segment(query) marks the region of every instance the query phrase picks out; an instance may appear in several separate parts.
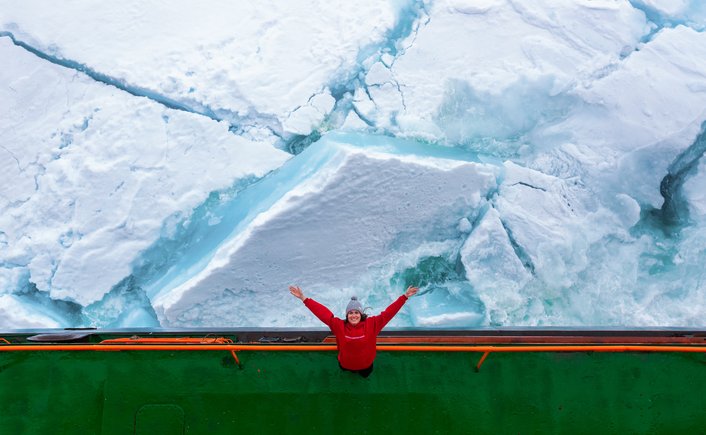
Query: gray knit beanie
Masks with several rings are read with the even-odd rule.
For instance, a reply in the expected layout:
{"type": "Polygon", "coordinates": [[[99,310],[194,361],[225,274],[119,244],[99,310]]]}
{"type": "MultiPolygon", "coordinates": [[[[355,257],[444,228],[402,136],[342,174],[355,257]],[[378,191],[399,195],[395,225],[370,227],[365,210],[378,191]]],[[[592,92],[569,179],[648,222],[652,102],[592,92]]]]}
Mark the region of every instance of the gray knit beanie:
{"type": "Polygon", "coordinates": [[[346,315],[351,311],[356,310],[362,313],[363,311],[361,303],[358,300],[356,296],[353,296],[349,302],[346,308],[346,315]]]}

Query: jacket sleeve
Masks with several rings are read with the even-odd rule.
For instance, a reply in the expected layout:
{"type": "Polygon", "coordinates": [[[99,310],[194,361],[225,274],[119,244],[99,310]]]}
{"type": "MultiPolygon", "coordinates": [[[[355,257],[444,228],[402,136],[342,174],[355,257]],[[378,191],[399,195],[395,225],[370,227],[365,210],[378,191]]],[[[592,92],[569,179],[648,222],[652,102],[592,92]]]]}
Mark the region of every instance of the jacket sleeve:
{"type": "Polygon", "coordinates": [[[305,306],[318,318],[331,329],[333,328],[335,317],[331,311],[325,306],[317,302],[310,298],[306,298],[304,302],[305,306]]]}
{"type": "Polygon", "coordinates": [[[375,331],[377,335],[384,327],[398,312],[408,299],[406,295],[402,295],[377,316],[374,316],[375,322],[375,331]]]}

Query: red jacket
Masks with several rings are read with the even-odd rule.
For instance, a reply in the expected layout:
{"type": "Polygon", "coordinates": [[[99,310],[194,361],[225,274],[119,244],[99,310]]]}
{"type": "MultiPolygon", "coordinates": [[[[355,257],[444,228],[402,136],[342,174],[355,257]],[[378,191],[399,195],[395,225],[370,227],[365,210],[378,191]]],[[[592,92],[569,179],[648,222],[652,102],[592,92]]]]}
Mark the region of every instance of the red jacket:
{"type": "Polygon", "coordinates": [[[351,370],[361,370],[371,366],[376,356],[376,338],[385,325],[395,316],[407,300],[406,296],[402,295],[382,312],[377,316],[369,316],[354,326],[337,317],[326,307],[310,298],[305,299],[304,304],[324,323],[330,328],[336,338],[338,353],[338,359],[342,367],[351,370]]]}

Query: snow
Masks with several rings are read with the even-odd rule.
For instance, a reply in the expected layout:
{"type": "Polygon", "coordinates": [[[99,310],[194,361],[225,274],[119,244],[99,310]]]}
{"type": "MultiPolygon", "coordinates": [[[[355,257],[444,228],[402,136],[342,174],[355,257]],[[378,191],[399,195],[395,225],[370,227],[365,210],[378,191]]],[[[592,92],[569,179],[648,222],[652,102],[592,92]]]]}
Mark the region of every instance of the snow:
{"type": "Polygon", "coordinates": [[[305,326],[321,325],[285,290],[292,283],[339,313],[353,293],[378,312],[411,284],[422,288],[390,325],[426,328],[497,326],[702,326],[706,312],[703,264],[706,260],[706,35],[706,7],[697,0],[537,0],[453,0],[382,2],[244,2],[207,7],[191,1],[128,1],[113,5],[71,0],[55,6],[34,0],[20,3],[0,1],[0,297],[0,328],[74,327],[305,326]]]}
{"type": "Polygon", "coordinates": [[[42,312],[34,306],[28,304],[24,302],[16,296],[5,294],[0,296],[0,326],[3,330],[22,328],[57,328],[61,327],[63,322],[52,317],[42,312]]]}
{"type": "Polygon", "coordinates": [[[87,65],[128,85],[145,89],[194,107],[203,107],[237,126],[270,127],[282,135],[282,125],[297,107],[305,106],[311,97],[322,92],[328,81],[354,67],[359,48],[382,39],[384,31],[394,23],[396,11],[392,4],[377,2],[358,4],[342,1],[253,2],[220,4],[216,10],[191,1],[153,1],[148,4],[138,0],[124,2],[119,5],[98,5],[77,0],[64,2],[61,7],[48,7],[43,1],[31,1],[20,4],[7,3],[0,8],[0,26],[44,52],[87,65]]]}
{"type": "Polygon", "coordinates": [[[4,160],[9,176],[2,184],[0,225],[8,248],[2,251],[2,262],[25,266],[30,274],[29,279],[39,290],[48,292],[53,298],[73,301],[85,305],[99,300],[107,291],[130,273],[132,263],[140,253],[159,238],[164,220],[173,215],[188,216],[210,191],[228,188],[235,180],[249,176],[262,177],[288,159],[289,155],[274,148],[271,143],[257,143],[231,135],[226,125],[195,115],[165,108],[145,98],[136,98],[64,68],[49,65],[3,39],[0,51],[6,60],[2,80],[7,85],[2,104],[3,151],[13,158],[4,160]]]}
{"type": "Polygon", "coordinates": [[[593,2],[568,2],[557,0],[534,1],[531,7],[522,2],[509,0],[490,2],[435,2],[431,5],[428,24],[405,42],[406,50],[395,61],[389,71],[402,91],[404,106],[374,100],[378,106],[393,105],[395,109],[382,111],[377,115],[380,124],[395,111],[400,134],[439,138],[488,151],[481,139],[504,140],[523,133],[540,123],[552,121],[568,102],[565,93],[575,82],[618,59],[621,52],[637,45],[640,39],[649,29],[641,14],[626,2],[605,1],[593,2]],[[473,5],[474,13],[466,13],[462,4],[473,5]]]}

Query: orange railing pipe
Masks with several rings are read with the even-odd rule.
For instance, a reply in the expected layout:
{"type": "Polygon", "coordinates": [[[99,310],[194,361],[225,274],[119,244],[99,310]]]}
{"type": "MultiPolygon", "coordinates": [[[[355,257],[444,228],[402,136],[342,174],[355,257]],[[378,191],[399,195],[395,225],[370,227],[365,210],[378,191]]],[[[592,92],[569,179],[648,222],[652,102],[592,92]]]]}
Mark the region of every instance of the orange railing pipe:
{"type": "MultiPolygon", "coordinates": [[[[196,343],[190,344],[89,344],[57,345],[52,344],[42,345],[0,345],[0,351],[138,351],[229,351],[238,366],[242,367],[236,352],[243,351],[334,351],[338,348],[334,345],[287,345],[273,344],[265,345],[196,343]]],[[[514,352],[677,352],[706,353],[706,346],[632,345],[563,345],[481,346],[442,346],[436,345],[430,346],[408,345],[378,345],[376,350],[385,351],[420,352],[483,352],[482,357],[475,366],[475,370],[479,372],[481,366],[491,352],[501,353],[514,352]]]]}

